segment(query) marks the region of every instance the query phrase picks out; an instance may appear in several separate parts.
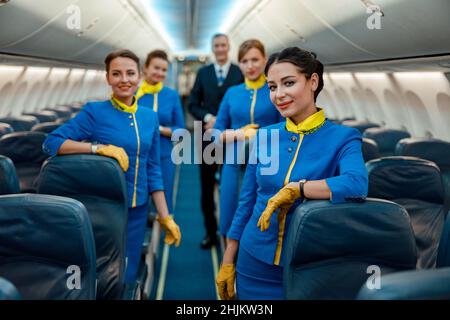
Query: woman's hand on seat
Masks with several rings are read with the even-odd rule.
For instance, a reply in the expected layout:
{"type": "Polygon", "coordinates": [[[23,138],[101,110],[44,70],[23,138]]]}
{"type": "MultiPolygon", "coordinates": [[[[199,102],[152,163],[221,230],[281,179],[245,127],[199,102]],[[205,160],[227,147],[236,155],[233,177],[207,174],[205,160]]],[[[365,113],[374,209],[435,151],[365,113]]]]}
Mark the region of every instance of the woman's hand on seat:
{"type": "Polygon", "coordinates": [[[129,165],[129,159],[127,154],[123,148],[112,145],[100,145],[97,150],[96,154],[116,159],[124,172],[128,171],[129,165]]]}

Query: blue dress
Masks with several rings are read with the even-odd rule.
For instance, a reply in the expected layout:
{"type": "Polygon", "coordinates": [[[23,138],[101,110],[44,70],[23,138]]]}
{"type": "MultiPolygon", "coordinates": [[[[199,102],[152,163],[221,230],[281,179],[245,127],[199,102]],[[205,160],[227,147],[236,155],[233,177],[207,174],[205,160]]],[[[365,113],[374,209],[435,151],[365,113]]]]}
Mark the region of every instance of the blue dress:
{"type": "MultiPolygon", "coordinates": [[[[176,129],[185,128],[184,116],[179,95],[175,90],[165,87],[158,93],[156,109],[154,106],[154,94],[145,94],[139,98],[138,102],[140,106],[148,107],[157,112],[160,125],[171,128],[173,133],[176,129]]],[[[171,159],[172,143],[170,138],[160,135],[160,143],[161,167],[167,204],[168,204],[169,212],[173,212],[173,191],[176,166],[171,159]]]]}
{"type": "Polygon", "coordinates": [[[126,282],[133,282],[136,276],[145,230],[148,212],[147,207],[150,193],[160,190],[164,190],[160,166],[160,151],[159,124],[156,114],[147,108],[138,107],[135,115],[115,109],[110,100],[105,101],[87,103],[78,115],[48,135],[43,145],[43,150],[52,156],[56,155],[61,145],[68,139],[76,141],[87,141],[113,145],[124,148],[129,158],[129,168],[125,174],[127,186],[129,212],[128,217],[127,250],[128,265],[125,278],[126,282]]]}
{"type": "MultiPolygon", "coordinates": [[[[214,128],[223,131],[227,129],[238,129],[248,124],[253,123],[258,124],[261,128],[284,120],[270,100],[269,89],[267,84],[256,90],[256,100],[252,109],[252,102],[255,91],[246,87],[245,83],[231,87],[228,89],[219,107],[218,114],[214,128]]],[[[219,230],[222,235],[226,235],[228,231],[239,201],[240,173],[241,168],[239,155],[239,151],[242,151],[243,142],[226,143],[226,156],[222,169],[220,187],[220,213],[219,230]],[[234,157],[229,157],[230,152],[234,153],[234,157]]]]}
{"type": "Polygon", "coordinates": [[[319,129],[309,134],[299,134],[286,131],[285,121],[259,130],[257,136],[257,146],[253,149],[252,156],[256,161],[248,163],[244,178],[238,207],[227,237],[240,241],[237,268],[237,289],[241,288],[239,295],[239,299],[282,299],[282,287],[283,245],[293,212],[303,199],[298,199],[280,223],[277,218],[278,209],[271,217],[269,229],[263,232],[257,226],[258,221],[268,202],[285,184],[286,177],[289,182],[305,179],[310,180],[325,180],[332,194],[331,203],[344,202],[356,197],[366,197],[368,189],[368,177],[361,150],[361,135],[357,130],[326,121],[319,129]],[[261,280],[261,275],[254,275],[254,265],[259,265],[266,278],[261,280]],[[272,132],[278,134],[279,142],[272,145],[272,132]],[[261,137],[263,130],[267,130],[267,140],[261,137]],[[267,152],[274,158],[267,162],[267,152]],[[241,255],[245,261],[239,261],[241,255]],[[272,146],[276,146],[275,153],[272,146]]]}

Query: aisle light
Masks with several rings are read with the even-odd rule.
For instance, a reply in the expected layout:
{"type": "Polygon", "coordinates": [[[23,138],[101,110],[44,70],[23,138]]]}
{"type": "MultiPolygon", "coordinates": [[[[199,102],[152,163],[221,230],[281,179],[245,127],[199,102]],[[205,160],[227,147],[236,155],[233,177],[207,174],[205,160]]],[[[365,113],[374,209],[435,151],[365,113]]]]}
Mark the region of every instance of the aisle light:
{"type": "Polygon", "coordinates": [[[0,65],[0,73],[7,72],[21,72],[25,69],[24,68],[23,66],[16,66],[4,65],[0,65]]]}
{"type": "Polygon", "coordinates": [[[430,79],[430,78],[437,79],[445,79],[444,73],[440,72],[396,72],[392,74],[398,78],[409,79],[424,80],[425,78],[430,79]]]}
{"type": "MultiPolygon", "coordinates": [[[[225,20],[219,29],[219,32],[224,33],[228,33],[233,25],[242,18],[243,15],[246,14],[249,9],[254,7],[258,4],[258,0],[234,0],[234,4],[225,16],[225,20]]],[[[262,7],[263,3],[268,2],[266,1],[261,1],[260,4],[262,7]]]]}
{"type": "Polygon", "coordinates": [[[152,26],[157,35],[158,34],[159,34],[161,39],[166,42],[172,52],[175,48],[175,46],[173,38],[169,36],[169,35],[163,24],[160,19],[158,14],[152,6],[150,6],[149,1],[151,0],[139,0],[145,12],[148,16],[148,21],[152,26]]]}

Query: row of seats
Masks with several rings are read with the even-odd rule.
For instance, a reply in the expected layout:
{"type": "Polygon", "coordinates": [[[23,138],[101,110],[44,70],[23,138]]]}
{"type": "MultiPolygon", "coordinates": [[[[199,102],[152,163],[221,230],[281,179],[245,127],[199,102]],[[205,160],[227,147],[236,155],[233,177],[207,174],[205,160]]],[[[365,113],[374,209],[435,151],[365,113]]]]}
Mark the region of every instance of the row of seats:
{"type": "Polygon", "coordinates": [[[25,114],[19,117],[12,117],[0,118],[0,154],[9,158],[13,161],[19,178],[20,192],[36,192],[36,180],[43,162],[48,158],[48,155],[42,151],[42,146],[47,134],[51,132],[57,128],[68,119],[80,111],[81,106],[68,107],[62,106],[49,110],[43,110],[38,112],[25,114]]]}
{"type": "Polygon", "coordinates": [[[298,207],[292,219],[286,242],[286,261],[284,275],[284,287],[286,298],[291,299],[430,299],[435,298],[450,299],[450,216],[444,226],[445,214],[443,203],[443,187],[439,169],[435,163],[422,159],[410,157],[387,157],[367,162],[369,177],[369,197],[363,204],[349,203],[334,205],[327,201],[309,201],[298,207]],[[381,289],[366,284],[374,279],[371,272],[376,272],[381,278],[381,289]]]}
{"type": "Polygon", "coordinates": [[[27,113],[20,116],[9,116],[0,118],[0,137],[3,135],[14,132],[29,131],[40,131],[39,124],[46,123],[62,124],[63,123],[78,113],[82,107],[78,105],[72,106],[61,106],[49,109],[45,109],[40,111],[27,113]]]}
{"type": "MultiPolygon", "coordinates": [[[[117,162],[109,158],[92,155],[69,155],[50,158],[42,167],[37,186],[38,194],[0,195],[0,224],[9,228],[0,228],[0,276],[14,283],[23,299],[127,299],[139,296],[141,283],[124,286],[127,213],[127,195],[125,178],[117,162]],[[71,266],[79,266],[83,276],[81,290],[72,290],[65,285],[73,271],[66,269],[71,266]]],[[[15,166],[5,157],[0,157],[0,178],[13,176],[15,166]]],[[[9,182],[9,193],[17,192],[17,183],[9,182]]],[[[140,271],[146,272],[144,265],[140,271]]]]}

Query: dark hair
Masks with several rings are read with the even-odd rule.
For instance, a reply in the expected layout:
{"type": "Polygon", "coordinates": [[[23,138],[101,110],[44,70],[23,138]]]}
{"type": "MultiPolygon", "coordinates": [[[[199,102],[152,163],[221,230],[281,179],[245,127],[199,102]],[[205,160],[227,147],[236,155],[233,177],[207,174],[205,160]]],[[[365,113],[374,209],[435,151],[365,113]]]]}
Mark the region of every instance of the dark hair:
{"type": "Polygon", "coordinates": [[[309,80],[314,72],[318,75],[319,79],[318,87],[314,93],[314,100],[315,102],[317,97],[324,85],[323,78],[324,65],[318,60],[315,58],[317,57],[315,53],[304,50],[297,47],[289,47],[279,52],[275,53],[270,56],[266,65],[264,73],[265,73],[266,77],[271,66],[276,63],[288,62],[296,66],[299,70],[299,72],[305,75],[309,80]]]}
{"type": "Polygon", "coordinates": [[[260,41],[256,39],[251,39],[244,41],[240,46],[238,52],[238,61],[240,61],[243,57],[250,49],[254,48],[260,51],[263,56],[265,57],[265,50],[264,46],[261,41],[260,41]]]}
{"type": "Polygon", "coordinates": [[[227,35],[223,33],[216,33],[212,36],[211,41],[212,43],[216,38],[220,37],[224,37],[228,40],[226,41],[229,41],[229,39],[227,35]]]}
{"type": "Polygon", "coordinates": [[[136,62],[138,72],[140,69],[140,64],[139,59],[137,55],[131,51],[126,49],[122,49],[115,51],[108,54],[104,61],[107,74],[109,72],[111,61],[116,58],[121,57],[129,58],[136,62]]]}
{"type": "Polygon", "coordinates": [[[145,67],[148,67],[151,62],[151,60],[155,58],[159,58],[169,62],[167,53],[165,51],[161,50],[153,50],[155,51],[151,51],[147,56],[145,64],[145,67]]]}

